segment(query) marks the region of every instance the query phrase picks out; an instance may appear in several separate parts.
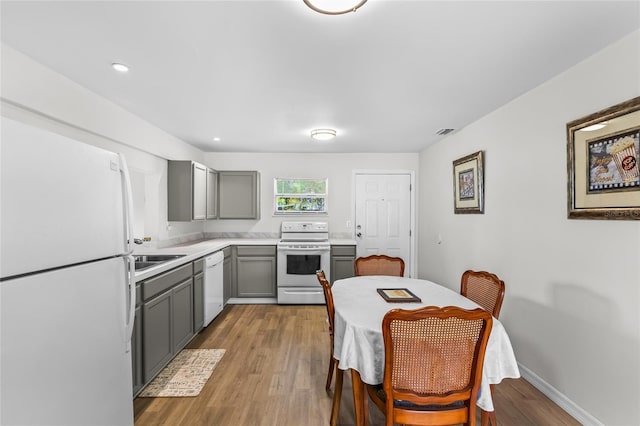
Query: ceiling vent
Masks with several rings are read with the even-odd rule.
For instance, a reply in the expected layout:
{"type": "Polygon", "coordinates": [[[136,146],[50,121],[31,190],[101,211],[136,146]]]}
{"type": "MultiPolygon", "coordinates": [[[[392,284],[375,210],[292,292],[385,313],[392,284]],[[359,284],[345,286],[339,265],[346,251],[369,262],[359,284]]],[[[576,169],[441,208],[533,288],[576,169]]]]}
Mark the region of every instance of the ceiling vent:
{"type": "Polygon", "coordinates": [[[455,131],[455,129],[449,128],[441,128],[443,129],[439,129],[436,133],[438,135],[446,135],[455,131]]]}

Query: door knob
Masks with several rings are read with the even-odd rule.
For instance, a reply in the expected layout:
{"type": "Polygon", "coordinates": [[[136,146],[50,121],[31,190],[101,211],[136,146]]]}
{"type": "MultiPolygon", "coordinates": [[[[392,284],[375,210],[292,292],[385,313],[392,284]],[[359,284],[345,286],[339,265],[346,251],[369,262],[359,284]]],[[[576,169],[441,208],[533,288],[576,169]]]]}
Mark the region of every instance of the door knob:
{"type": "Polygon", "coordinates": [[[358,237],[361,237],[362,236],[361,232],[359,232],[355,235],[358,237]]]}

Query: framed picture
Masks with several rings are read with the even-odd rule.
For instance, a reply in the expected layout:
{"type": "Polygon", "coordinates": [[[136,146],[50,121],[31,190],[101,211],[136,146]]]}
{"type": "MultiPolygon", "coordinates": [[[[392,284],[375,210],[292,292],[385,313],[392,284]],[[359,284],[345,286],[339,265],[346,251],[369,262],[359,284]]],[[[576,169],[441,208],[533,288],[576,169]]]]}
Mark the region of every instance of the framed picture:
{"type": "Polygon", "coordinates": [[[568,215],[569,219],[597,219],[640,220],[640,96],[567,124],[568,215]]]}
{"type": "Polygon", "coordinates": [[[482,214],[484,210],[483,194],[484,190],[483,161],[483,152],[479,151],[454,161],[453,166],[454,190],[454,213],[478,213],[482,214]]]}

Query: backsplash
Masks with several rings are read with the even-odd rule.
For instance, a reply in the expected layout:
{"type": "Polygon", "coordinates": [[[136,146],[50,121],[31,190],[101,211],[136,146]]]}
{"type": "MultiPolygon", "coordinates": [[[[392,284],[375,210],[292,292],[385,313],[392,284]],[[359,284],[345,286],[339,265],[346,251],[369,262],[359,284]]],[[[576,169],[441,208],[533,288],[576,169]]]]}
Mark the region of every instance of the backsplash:
{"type": "MultiPolygon", "coordinates": [[[[206,233],[194,233],[175,237],[161,241],[155,242],[155,247],[160,248],[172,247],[177,245],[211,239],[280,239],[280,232],[208,232],[206,233]]],[[[330,239],[352,239],[353,237],[351,233],[348,232],[344,233],[330,233],[330,239]]],[[[143,247],[153,247],[153,242],[150,244],[145,243],[143,247]]]]}
{"type": "Polygon", "coordinates": [[[271,232],[209,232],[204,235],[208,239],[224,238],[225,239],[276,239],[280,238],[280,233],[278,232],[275,233],[271,232]]]}

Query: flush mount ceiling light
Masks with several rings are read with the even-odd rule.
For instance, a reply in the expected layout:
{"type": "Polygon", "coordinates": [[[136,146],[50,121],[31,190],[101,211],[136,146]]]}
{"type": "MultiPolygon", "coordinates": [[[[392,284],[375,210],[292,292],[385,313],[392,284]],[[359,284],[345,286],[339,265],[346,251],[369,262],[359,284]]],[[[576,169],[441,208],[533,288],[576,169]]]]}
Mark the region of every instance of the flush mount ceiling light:
{"type": "Polygon", "coordinates": [[[306,5],[313,10],[319,13],[330,15],[337,15],[354,12],[359,8],[366,3],[367,0],[303,0],[306,5]]]}
{"type": "Polygon", "coordinates": [[[311,137],[316,140],[321,141],[328,141],[333,139],[336,135],[336,130],[330,129],[315,129],[311,131],[311,137]]]}
{"type": "Polygon", "coordinates": [[[123,73],[125,73],[129,71],[129,67],[126,65],[122,63],[119,63],[115,62],[111,64],[112,68],[117,71],[123,73]]]}

